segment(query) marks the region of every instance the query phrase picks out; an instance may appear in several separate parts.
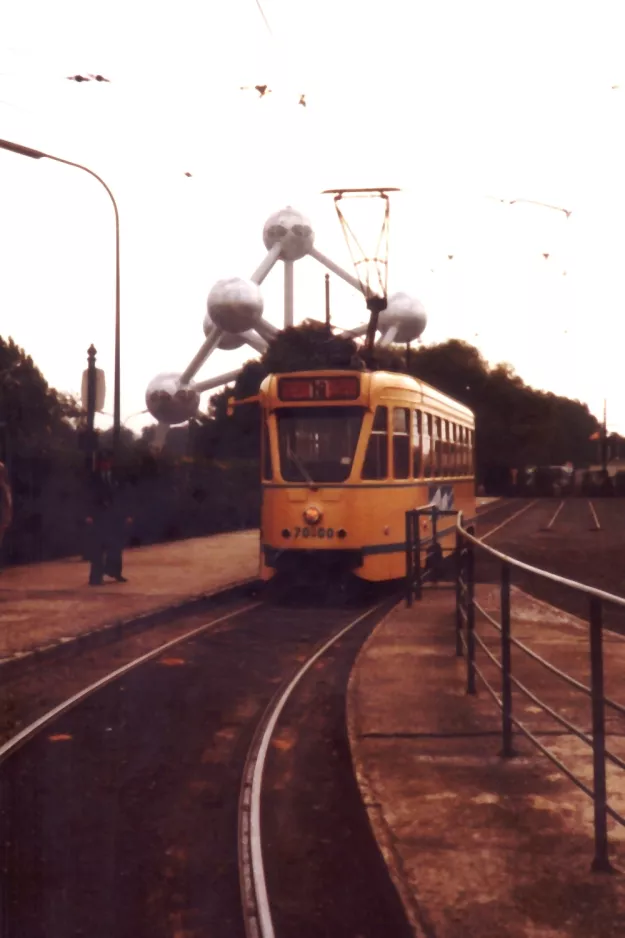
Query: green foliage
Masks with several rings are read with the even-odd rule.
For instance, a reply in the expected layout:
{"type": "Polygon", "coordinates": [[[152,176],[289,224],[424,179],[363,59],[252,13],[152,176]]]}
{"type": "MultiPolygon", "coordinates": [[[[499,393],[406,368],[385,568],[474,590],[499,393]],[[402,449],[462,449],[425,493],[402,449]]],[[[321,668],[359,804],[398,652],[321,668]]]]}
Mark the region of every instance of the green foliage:
{"type": "Polygon", "coordinates": [[[75,410],[75,402],[66,395],[60,395],[49,387],[43,376],[30,357],[11,339],[7,341],[0,337],[0,416],[2,447],[5,457],[8,448],[15,455],[30,453],[48,453],[56,444],[67,442],[73,435],[73,429],[69,421],[75,410]]]}
{"type": "MultiPolygon", "coordinates": [[[[210,411],[184,426],[171,428],[163,449],[157,456],[151,449],[155,427],[146,428],[139,439],[123,427],[119,463],[129,483],[136,518],[135,543],[145,543],[178,537],[206,534],[259,523],[258,463],[260,443],[258,406],[252,403],[236,406],[233,416],[227,416],[227,398],[233,393],[239,400],[257,395],[262,380],[270,373],[336,368],[362,370],[359,347],[349,335],[329,333],[325,325],[310,321],[280,333],[260,360],[247,362],[233,387],[212,396],[210,411]]],[[[84,459],[74,424],[81,411],[74,400],[49,388],[43,376],[20,347],[0,337],[0,457],[9,463],[15,501],[15,519],[3,546],[6,561],[24,562],[79,553],[84,483],[84,459]]],[[[477,479],[493,487],[513,468],[535,465],[555,465],[570,461],[580,468],[597,461],[597,444],[588,439],[600,426],[584,404],[527,386],[508,363],[490,366],[475,347],[456,339],[440,344],[412,349],[407,363],[405,349],[399,346],[375,350],[375,368],[410,373],[470,407],[477,417],[477,479]]],[[[100,434],[100,447],[111,446],[110,430],[100,434]]]]}
{"type": "MultiPolygon", "coordinates": [[[[490,367],[477,348],[459,340],[451,340],[444,343],[411,349],[407,367],[405,348],[394,346],[375,350],[375,369],[409,373],[470,407],[476,415],[477,433],[478,478],[484,480],[494,473],[534,465],[561,464],[568,461],[583,467],[596,458],[596,446],[588,438],[600,426],[584,404],[527,386],[507,362],[490,367]]],[[[236,398],[253,396],[268,373],[331,368],[363,368],[358,346],[350,336],[328,335],[326,325],[314,322],[307,322],[279,334],[260,361],[246,363],[233,391],[236,398]]],[[[212,397],[212,425],[204,431],[211,444],[203,452],[223,458],[244,452],[250,455],[258,453],[257,414],[254,406],[239,407],[231,419],[226,416],[226,398],[232,391],[226,391],[212,397]]]]}
{"type": "Polygon", "coordinates": [[[536,390],[526,385],[509,364],[503,363],[490,367],[476,348],[457,339],[432,346],[423,346],[411,354],[410,373],[470,407],[476,415],[476,435],[479,477],[486,478],[493,467],[509,469],[535,465],[557,465],[570,461],[577,466],[586,466],[594,457],[596,448],[588,437],[599,428],[598,420],[590,414],[587,405],[547,392],[536,390]]]}
{"type": "Polygon", "coordinates": [[[358,347],[352,338],[345,335],[329,332],[325,324],[307,319],[301,326],[287,328],[277,336],[263,356],[262,361],[268,373],[282,373],[291,371],[331,369],[355,369],[362,370],[364,366],[358,354],[358,347]]]}

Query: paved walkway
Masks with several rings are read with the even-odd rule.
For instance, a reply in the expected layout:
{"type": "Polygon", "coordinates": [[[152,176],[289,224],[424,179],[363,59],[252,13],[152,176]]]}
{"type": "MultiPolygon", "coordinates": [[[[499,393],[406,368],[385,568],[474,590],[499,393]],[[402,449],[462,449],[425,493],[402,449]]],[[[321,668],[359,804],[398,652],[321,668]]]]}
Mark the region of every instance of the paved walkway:
{"type": "Polygon", "coordinates": [[[128,579],[127,583],[106,582],[102,586],[92,587],[87,584],[89,564],[77,558],[6,568],[0,573],[0,662],[67,641],[117,622],[134,618],[214,592],[256,576],[258,572],[259,531],[243,531],[124,550],[124,574],[128,579]]]}
{"type": "MultiPolygon", "coordinates": [[[[349,683],[348,715],[354,763],[372,826],[418,935],[439,938],[508,938],[618,938],[625,934],[625,830],[609,820],[612,862],[623,871],[620,875],[590,873],[593,850],[593,809],[592,802],[525,739],[515,736],[516,759],[500,758],[500,711],[482,686],[475,698],[465,694],[466,661],[455,657],[453,592],[443,587],[426,589],[423,600],[408,611],[402,602],[378,628],[360,653],[349,683]]],[[[546,658],[584,682],[588,680],[588,641],[586,624],[516,590],[513,595],[513,634],[546,658]]],[[[590,701],[513,648],[513,671],[532,691],[574,723],[590,733],[590,701]]],[[[515,691],[515,714],[570,768],[592,786],[592,751],[515,691]]],[[[605,638],[606,694],[625,704],[625,639],[610,632],[605,638]]],[[[625,773],[615,768],[608,776],[609,801],[621,814],[625,814],[625,773]]],[[[608,749],[625,757],[625,718],[609,718],[608,749]]],[[[475,597],[498,620],[498,588],[480,584],[475,597]]],[[[477,661],[496,688],[501,677],[480,649],[477,661]]],[[[477,631],[497,650],[499,634],[482,620],[477,631]]]]}

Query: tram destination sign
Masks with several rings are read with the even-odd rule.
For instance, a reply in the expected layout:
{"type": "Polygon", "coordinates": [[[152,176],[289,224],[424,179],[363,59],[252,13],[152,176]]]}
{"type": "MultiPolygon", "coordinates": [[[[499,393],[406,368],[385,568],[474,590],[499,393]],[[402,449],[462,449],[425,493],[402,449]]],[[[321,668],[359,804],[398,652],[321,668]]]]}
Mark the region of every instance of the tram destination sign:
{"type": "Polygon", "coordinates": [[[278,379],[278,396],[281,401],[320,401],[343,400],[356,400],[360,395],[360,381],[358,376],[330,376],[326,377],[287,377],[278,379]]]}

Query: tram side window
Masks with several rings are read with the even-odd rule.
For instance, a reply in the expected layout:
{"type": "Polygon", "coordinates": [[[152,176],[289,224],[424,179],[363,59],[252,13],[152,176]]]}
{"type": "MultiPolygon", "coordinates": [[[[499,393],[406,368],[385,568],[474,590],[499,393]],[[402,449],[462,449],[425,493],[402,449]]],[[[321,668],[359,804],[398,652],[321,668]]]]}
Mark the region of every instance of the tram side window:
{"type": "Polygon", "coordinates": [[[375,413],[370,437],[367,445],[362,474],[362,479],[385,479],[388,475],[388,433],[387,429],[388,411],[387,407],[377,407],[375,413]]]}
{"type": "Polygon", "coordinates": [[[271,480],[273,476],[271,454],[269,432],[266,420],[263,423],[263,435],[262,440],[263,454],[263,458],[262,462],[263,466],[263,478],[266,480],[271,480]]]}
{"type": "Polygon", "coordinates": [[[466,428],[462,428],[462,474],[467,476],[470,472],[469,443],[469,435],[470,431],[466,428]]]}
{"type": "Polygon", "coordinates": [[[393,408],[393,474],[395,479],[407,479],[410,475],[410,410],[407,408],[393,408]]]}
{"type": "Polygon", "coordinates": [[[440,449],[441,453],[440,462],[440,476],[447,476],[450,474],[449,469],[449,426],[447,420],[441,420],[441,438],[440,449]]]}
{"type": "Polygon", "coordinates": [[[448,474],[455,477],[457,468],[457,462],[456,455],[457,457],[456,441],[457,427],[453,422],[449,422],[449,434],[448,451],[449,449],[448,465],[449,469],[448,474]]]}
{"type": "Polygon", "coordinates": [[[413,478],[419,478],[422,472],[421,465],[421,448],[422,426],[422,415],[420,411],[414,410],[411,415],[412,417],[412,436],[411,440],[412,446],[412,472],[413,478]]]}
{"type": "Polygon", "coordinates": [[[451,422],[451,419],[449,422],[449,442],[447,446],[449,453],[447,466],[449,467],[447,475],[455,476],[456,472],[456,424],[451,422]]]}
{"type": "Polygon", "coordinates": [[[433,421],[432,446],[433,460],[433,476],[438,478],[441,474],[441,419],[437,417],[433,421]]]}
{"type": "Polygon", "coordinates": [[[466,444],[465,439],[466,433],[465,428],[460,426],[458,429],[458,440],[457,447],[458,451],[457,464],[457,470],[459,475],[467,475],[466,460],[466,444]]]}
{"type": "Polygon", "coordinates": [[[423,462],[423,474],[427,479],[433,475],[432,454],[432,416],[424,413],[422,421],[422,440],[423,462]]]}
{"type": "Polygon", "coordinates": [[[468,430],[468,449],[467,447],[468,460],[467,473],[472,475],[474,472],[474,447],[475,443],[473,430],[468,430]]]}

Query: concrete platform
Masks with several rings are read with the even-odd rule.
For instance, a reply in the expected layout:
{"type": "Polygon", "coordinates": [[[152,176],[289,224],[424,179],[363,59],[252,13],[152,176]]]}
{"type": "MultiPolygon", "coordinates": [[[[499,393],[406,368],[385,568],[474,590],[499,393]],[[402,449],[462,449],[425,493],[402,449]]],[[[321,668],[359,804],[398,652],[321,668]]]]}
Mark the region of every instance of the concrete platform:
{"type": "Polygon", "coordinates": [[[124,574],[128,579],[127,583],[106,582],[101,586],[88,586],[89,564],[77,558],[2,569],[0,573],[0,664],[66,642],[124,620],[130,620],[213,593],[255,577],[258,572],[259,532],[251,530],[124,550],[124,574]]]}
{"type": "MultiPolygon", "coordinates": [[[[475,697],[466,695],[466,660],[455,657],[453,592],[445,587],[425,589],[423,600],[408,611],[402,602],[377,629],[363,648],[351,675],[348,697],[348,718],[354,765],[373,829],[417,935],[440,938],[507,936],[514,938],[616,938],[625,934],[625,829],[608,821],[612,861],[622,872],[615,875],[589,872],[593,854],[593,802],[522,736],[515,735],[516,758],[501,758],[500,711],[482,685],[475,697]]],[[[562,669],[585,682],[589,673],[586,624],[516,590],[513,596],[513,634],[562,669]]],[[[592,751],[515,690],[514,712],[565,764],[592,786],[592,751]]],[[[590,732],[590,701],[513,648],[513,673],[543,700],[585,731],[590,732]]],[[[625,638],[606,633],[606,693],[625,704],[625,638]]],[[[610,804],[625,814],[625,772],[609,769],[608,784],[610,804]]],[[[609,717],[608,749],[625,756],[625,719],[609,717]]],[[[480,584],[475,598],[498,619],[498,589],[480,584]]],[[[498,690],[499,672],[478,649],[478,662],[498,690]]],[[[498,633],[482,620],[476,627],[484,639],[491,634],[493,651],[498,651],[498,633]]]]}

